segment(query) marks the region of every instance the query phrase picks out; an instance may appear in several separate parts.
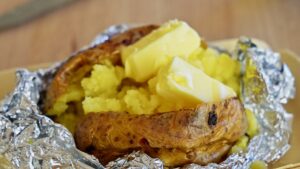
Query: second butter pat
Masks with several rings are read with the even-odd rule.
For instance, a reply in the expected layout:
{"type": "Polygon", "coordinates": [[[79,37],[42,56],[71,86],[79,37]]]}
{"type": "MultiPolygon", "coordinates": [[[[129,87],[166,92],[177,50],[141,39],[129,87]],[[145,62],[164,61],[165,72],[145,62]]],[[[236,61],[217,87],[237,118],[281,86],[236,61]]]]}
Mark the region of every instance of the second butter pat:
{"type": "Polygon", "coordinates": [[[190,64],[181,58],[179,57],[174,57],[173,61],[166,67],[162,68],[158,74],[158,80],[156,86],[156,91],[160,96],[173,101],[177,102],[181,102],[183,101],[188,104],[197,104],[203,102],[207,103],[219,101],[236,96],[236,93],[231,88],[212,78],[207,75],[201,70],[190,64]]]}
{"type": "Polygon", "coordinates": [[[122,55],[122,61],[124,65],[125,69],[125,75],[133,79],[138,82],[144,82],[146,81],[156,74],[160,67],[166,64],[175,56],[186,57],[199,47],[201,39],[200,38],[196,31],[192,29],[189,25],[184,22],[173,20],[163,25],[138,41],[134,44],[128,47],[123,48],[121,53],[122,55]]]}

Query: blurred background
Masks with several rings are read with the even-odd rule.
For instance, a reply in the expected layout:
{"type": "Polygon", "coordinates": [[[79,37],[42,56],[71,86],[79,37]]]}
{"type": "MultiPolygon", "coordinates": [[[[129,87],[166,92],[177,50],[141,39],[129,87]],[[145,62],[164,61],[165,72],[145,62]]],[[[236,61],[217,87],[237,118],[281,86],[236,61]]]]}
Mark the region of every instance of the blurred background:
{"type": "Polygon", "coordinates": [[[219,0],[215,1],[207,0],[102,0],[0,0],[0,70],[15,67],[24,67],[35,64],[59,61],[91,41],[100,32],[104,29],[113,24],[126,23],[154,23],[159,24],[175,18],[186,21],[199,32],[202,37],[209,41],[213,40],[238,37],[244,35],[261,39],[267,42],[275,49],[279,49],[288,48],[300,55],[300,0],[219,0]]]}

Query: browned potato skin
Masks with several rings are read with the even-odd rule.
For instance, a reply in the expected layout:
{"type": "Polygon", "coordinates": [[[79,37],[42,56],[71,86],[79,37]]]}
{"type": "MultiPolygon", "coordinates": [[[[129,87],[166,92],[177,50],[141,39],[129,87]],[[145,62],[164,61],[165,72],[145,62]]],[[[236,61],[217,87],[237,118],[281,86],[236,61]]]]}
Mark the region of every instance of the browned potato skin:
{"type": "Polygon", "coordinates": [[[149,33],[158,27],[154,25],[148,25],[142,27],[134,28],[113,37],[102,44],[93,47],[82,51],[76,54],[69,59],[58,71],[54,77],[47,90],[45,104],[45,113],[53,106],[55,102],[61,95],[65,93],[67,88],[72,84],[80,83],[82,78],[90,73],[93,65],[101,63],[105,59],[109,59],[113,64],[117,65],[121,65],[120,48],[132,44],[149,33]]]}
{"type": "Polygon", "coordinates": [[[196,108],[192,109],[185,109],[177,111],[152,114],[153,115],[134,115],[126,113],[117,112],[97,113],[88,113],[78,126],[75,134],[75,138],[78,148],[84,151],[88,151],[98,157],[101,162],[105,163],[123,154],[125,154],[133,150],[142,150],[154,157],[158,157],[164,161],[167,166],[176,166],[186,164],[191,162],[205,165],[211,162],[217,162],[224,157],[234,142],[244,134],[247,128],[247,123],[243,107],[240,101],[236,98],[232,98],[218,103],[204,104],[200,105],[196,108]]]}

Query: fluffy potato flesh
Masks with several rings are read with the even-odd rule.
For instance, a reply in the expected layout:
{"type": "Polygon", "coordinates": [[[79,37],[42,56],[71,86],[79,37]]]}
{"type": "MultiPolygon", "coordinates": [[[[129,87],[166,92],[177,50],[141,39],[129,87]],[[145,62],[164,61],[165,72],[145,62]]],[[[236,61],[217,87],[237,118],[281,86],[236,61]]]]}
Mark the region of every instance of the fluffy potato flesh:
{"type": "Polygon", "coordinates": [[[126,112],[133,114],[149,114],[162,111],[172,111],[190,107],[194,107],[203,102],[215,102],[229,98],[236,97],[234,90],[215,79],[214,79],[207,75],[201,70],[179,57],[174,57],[172,61],[158,72],[156,81],[150,81],[146,84],[135,86],[121,85],[122,78],[124,81],[123,70],[121,67],[108,65],[95,65],[89,78],[84,78],[81,82],[85,95],[85,100],[82,102],[84,113],[96,112],[105,112],[109,111],[126,112]],[[123,94],[118,94],[118,90],[122,93],[123,94]]]}

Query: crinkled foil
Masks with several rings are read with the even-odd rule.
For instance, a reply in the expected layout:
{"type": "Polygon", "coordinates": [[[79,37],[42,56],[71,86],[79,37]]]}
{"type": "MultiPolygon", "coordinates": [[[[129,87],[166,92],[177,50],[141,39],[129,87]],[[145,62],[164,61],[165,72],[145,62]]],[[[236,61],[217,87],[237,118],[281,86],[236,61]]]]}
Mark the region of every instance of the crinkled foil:
{"type": "MultiPolygon", "coordinates": [[[[53,122],[51,119],[43,115],[39,108],[39,100],[43,97],[42,93],[58,68],[64,61],[50,68],[33,72],[22,70],[17,71],[18,82],[15,90],[11,93],[1,102],[0,109],[0,168],[104,168],[96,158],[77,149],[73,138],[69,131],[61,125],[53,122]]],[[[285,111],[283,104],[295,95],[294,79],[288,67],[281,62],[279,54],[266,49],[260,49],[247,38],[241,38],[237,44],[236,49],[233,53],[233,57],[239,60],[242,64],[242,93],[241,97],[245,107],[253,111],[257,118],[260,125],[260,133],[251,139],[246,152],[242,152],[228,156],[227,159],[219,164],[212,163],[206,166],[202,166],[195,164],[189,164],[182,168],[189,169],[207,168],[208,169],[219,168],[223,169],[228,168],[248,168],[253,161],[257,160],[261,160],[267,163],[275,161],[284,155],[290,147],[289,142],[291,131],[292,115],[285,111]]],[[[158,159],[152,158],[141,152],[137,151],[109,163],[105,168],[132,168],[130,169],[144,168],[163,169],[163,163],[158,159]]],[[[102,34],[97,37],[90,45],[85,48],[102,43],[107,40],[112,36],[128,29],[128,25],[117,25],[109,28],[102,34]]]]}

